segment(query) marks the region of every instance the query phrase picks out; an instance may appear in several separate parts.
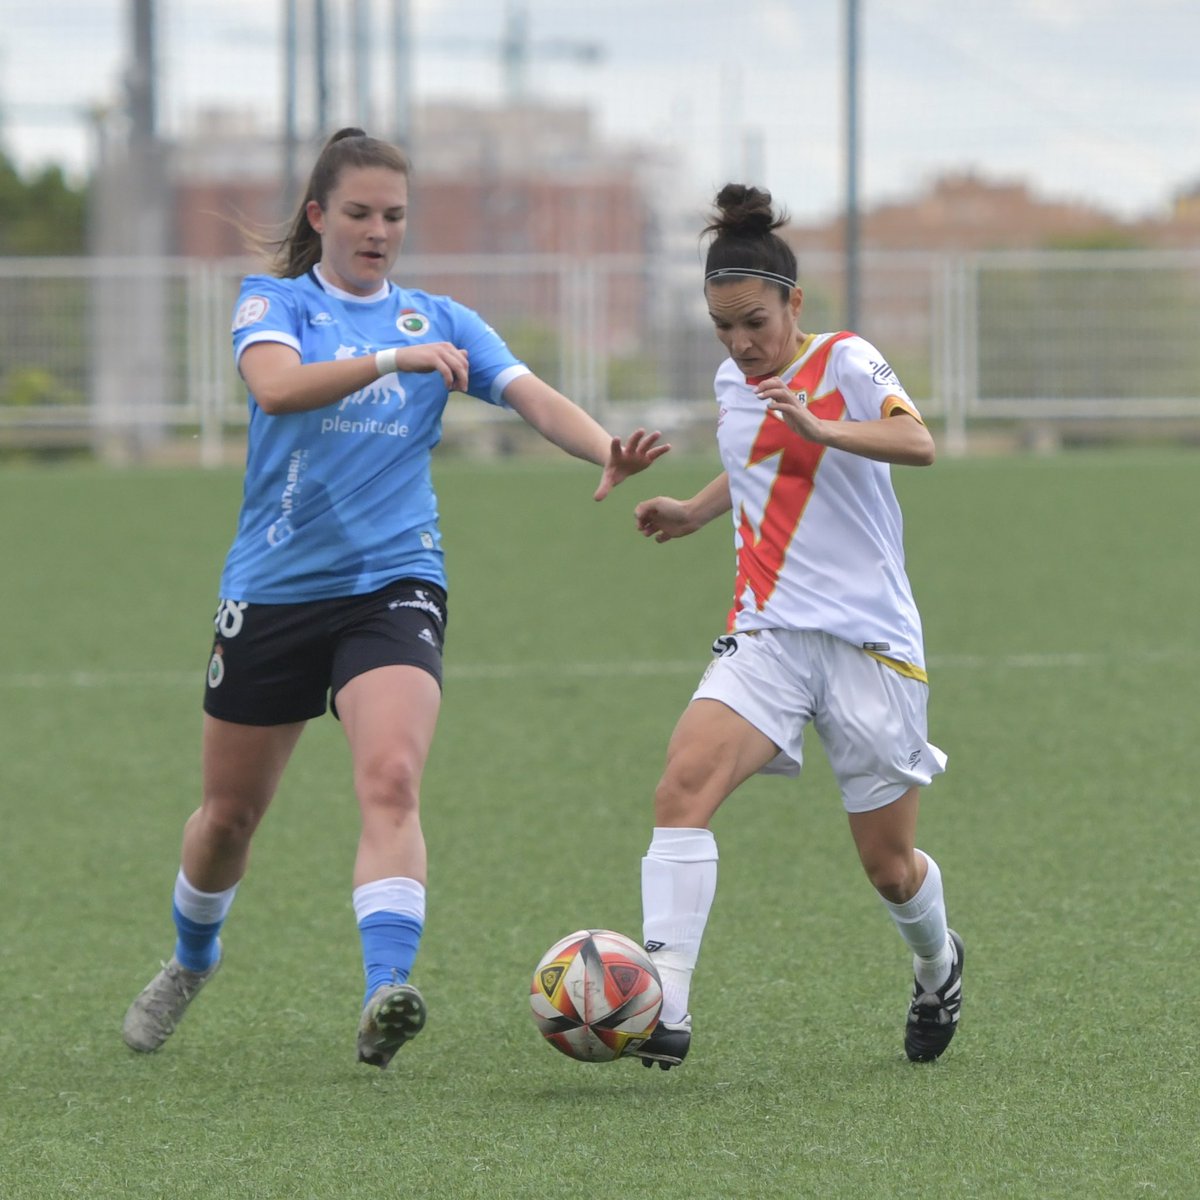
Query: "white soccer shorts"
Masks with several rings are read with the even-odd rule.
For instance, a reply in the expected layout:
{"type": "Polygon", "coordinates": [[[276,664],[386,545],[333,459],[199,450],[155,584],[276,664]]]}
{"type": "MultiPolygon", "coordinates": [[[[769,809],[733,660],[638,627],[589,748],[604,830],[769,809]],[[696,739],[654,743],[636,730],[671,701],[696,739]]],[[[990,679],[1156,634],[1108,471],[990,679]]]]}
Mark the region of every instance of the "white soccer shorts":
{"type": "Polygon", "coordinates": [[[899,673],[850,643],[820,631],[761,630],[723,636],[714,643],[714,657],[692,697],[723,702],[776,744],[780,752],[761,773],[797,776],[802,768],[804,729],[812,722],[836,777],[847,812],[869,811],[892,803],[914,786],[926,786],[946,768],[946,754],[927,741],[927,684],[899,673]]]}

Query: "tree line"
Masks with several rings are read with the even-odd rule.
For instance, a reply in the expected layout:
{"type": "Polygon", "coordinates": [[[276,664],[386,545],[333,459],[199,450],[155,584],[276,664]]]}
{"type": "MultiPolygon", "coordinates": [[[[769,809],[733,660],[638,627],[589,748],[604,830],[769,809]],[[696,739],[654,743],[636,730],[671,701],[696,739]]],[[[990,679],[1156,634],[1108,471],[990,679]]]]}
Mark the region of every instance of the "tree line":
{"type": "Polygon", "coordinates": [[[84,253],[86,248],[87,188],[71,186],[59,165],[49,165],[24,176],[9,157],[0,150],[0,256],[51,255],[73,256],[84,253]]]}

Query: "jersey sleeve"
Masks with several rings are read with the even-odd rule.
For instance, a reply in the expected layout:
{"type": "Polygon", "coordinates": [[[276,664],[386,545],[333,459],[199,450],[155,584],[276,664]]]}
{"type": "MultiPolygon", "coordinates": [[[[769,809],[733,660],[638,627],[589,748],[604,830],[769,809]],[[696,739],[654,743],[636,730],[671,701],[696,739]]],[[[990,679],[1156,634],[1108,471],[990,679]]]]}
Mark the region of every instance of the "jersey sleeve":
{"type": "Polygon", "coordinates": [[[530,373],[530,369],[516,357],[495,330],[474,311],[455,303],[456,344],[468,353],[469,369],[468,394],[494,405],[504,407],[503,390],[517,377],[530,373]]]}
{"type": "Polygon", "coordinates": [[[303,325],[299,299],[289,281],[263,275],[248,275],[243,281],[233,319],[232,331],[235,366],[247,347],[257,342],[269,341],[287,345],[301,353],[300,331],[303,325]]]}
{"type": "Polygon", "coordinates": [[[835,384],[845,399],[849,416],[854,420],[873,420],[903,412],[924,423],[921,414],[887,361],[877,349],[863,338],[856,336],[839,343],[835,350],[833,362],[835,384]]]}

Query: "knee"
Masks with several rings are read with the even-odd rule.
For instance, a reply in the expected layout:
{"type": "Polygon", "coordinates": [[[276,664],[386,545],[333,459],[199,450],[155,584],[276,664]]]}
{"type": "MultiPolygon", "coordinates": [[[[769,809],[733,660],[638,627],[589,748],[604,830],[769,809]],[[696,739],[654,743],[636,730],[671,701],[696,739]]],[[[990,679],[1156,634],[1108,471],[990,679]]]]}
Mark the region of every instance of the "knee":
{"type": "Polygon", "coordinates": [[[356,788],[360,804],[364,811],[386,812],[396,817],[402,817],[415,813],[418,806],[420,778],[420,769],[410,756],[402,753],[389,753],[374,758],[357,769],[355,774],[356,788]]]}
{"type": "Polygon", "coordinates": [[[245,846],[251,839],[261,819],[262,811],[256,806],[244,804],[234,800],[209,796],[205,798],[199,816],[211,842],[224,849],[238,850],[245,846]]]}
{"type": "Polygon", "coordinates": [[[905,903],[915,895],[919,887],[915,862],[899,857],[893,857],[863,864],[871,884],[884,899],[895,904],[905,903]]]}
{"type": "Polygon", "coordinates": [[[674,763],[662,777],[655,790],[654,799],[655,823],[662,826],[700,827],[707,823],[709,806],[703,791],[703,780],[697,773],[674,763]]]}

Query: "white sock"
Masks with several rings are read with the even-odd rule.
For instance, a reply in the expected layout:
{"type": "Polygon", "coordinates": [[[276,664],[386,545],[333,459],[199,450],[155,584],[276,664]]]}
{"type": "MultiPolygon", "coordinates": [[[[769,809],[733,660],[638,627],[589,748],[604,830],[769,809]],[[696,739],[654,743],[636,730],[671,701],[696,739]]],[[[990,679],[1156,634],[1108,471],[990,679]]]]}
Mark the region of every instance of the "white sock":
{"type": "Polygon", "coordinates": [[[953,965],[954,951],[949,939],[940,869],[933,858],[923,851],[917,851],[925,857],[928,865],[926,877],[915,895],[907,902],[896,904],[883,900],[902,937],[914,954],[914,973],[921,987],[933,992],[948,980],[953,965]]]}
{"type": "Polygon", "coordinates": [[[176,878],[173,896],[174,905],[184,917],[199,924],[213,924],[222,922],[230,911],[239,884],[235,884],[228,888],[216,893],[203,892],[195,888],[186,877],[181,866],[176,878]]]}
{"type": "Polygon", "coordinates": [[[718,854],[714,836],[708,829],[655,827],[647,854],[642,862],[643,938],[662,979],[664,996],[661,1020],[677,1024],[687,1013],[691,978],[715,893],[718,854]]]}
{"type": "Polygon", "coordinates": [[[368,916],[381,911],[396,912],[424,923],[426,915],[426,887],[420,881],[406,877],[389,877],[363,884],[353,890],[352,899],[356,920],[360,922],[368,916]]]}

